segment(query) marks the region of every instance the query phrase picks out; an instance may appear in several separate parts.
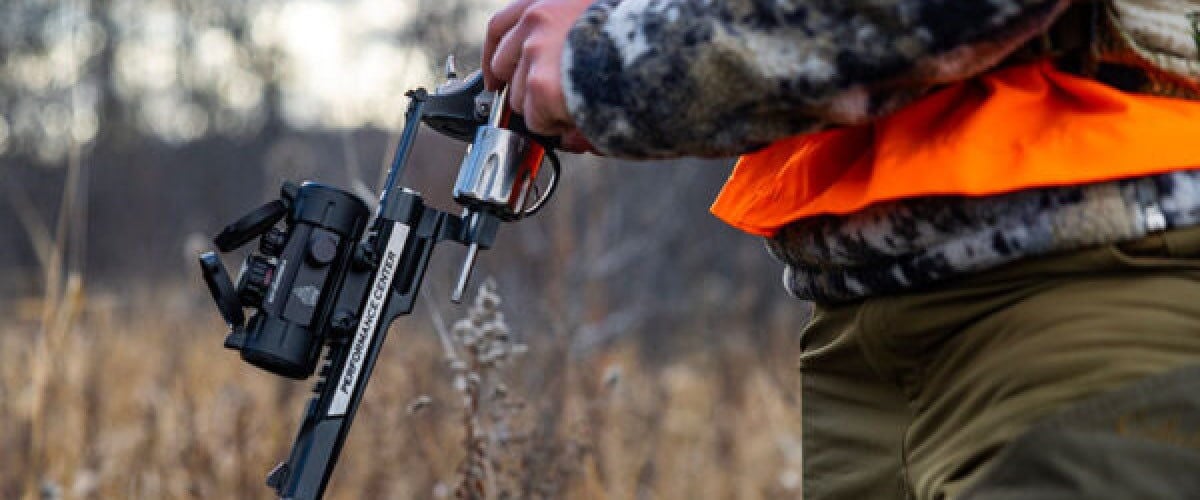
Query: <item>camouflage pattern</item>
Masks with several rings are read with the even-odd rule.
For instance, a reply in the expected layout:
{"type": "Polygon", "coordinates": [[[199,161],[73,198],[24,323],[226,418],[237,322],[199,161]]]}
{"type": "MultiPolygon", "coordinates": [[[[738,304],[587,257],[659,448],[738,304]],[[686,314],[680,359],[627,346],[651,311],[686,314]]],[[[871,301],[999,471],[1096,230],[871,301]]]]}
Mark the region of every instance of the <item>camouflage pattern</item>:
{"type": "Polygon", "coordinates": [[[797,297],[827,303],[845,302],[875,295],[918,289],[953,277],[983,271],[1021,259],[1142,237],[1166,229],[1189,227],[1200,223],[1200,171],[1187,170],[1150,177],[1070,187],[1029,190],[1000,196],[919,198],[875,205],[850,216],[811,218],[788,225],[767,243],[772,254],[788,264],[783,283],[797,297]]]}
{"type": "Polygon", "coordinates": [[[598,0],[572,28],[564,55],[563,81],[568,107],[581,130],[602,153],[623,157],[726,156],[752,150],[779,138],[834,126],[863,123],[910,102],[938,84],[961,80],[997,64],[1002,58],[1045,29],[1070,2],[1064,0],[728,0],[598,0]]]}
{"type": "Polygon", "coordinates": [[[1127,90],[1200,100],[1200,0],[1109,0],[1096,13],[1094,33],[1082,72],[1127,90]]]}
{"type": "MultiPolygon", "coordinates": [[[[1126,90],[1200,99],[1200,0],[1109,0],[1102,2],[1042,0],[598,0],[572,28],[563,57],[563,83],[568,106],[581,130],[602,153],[623,157],[722,156],[754,150],[778,138],[837,126],[861,124],[893,111],[945,83],[964,79],[1000,64],[1053,54],[1062,68],[1126,90]],[[1077,46],[1058,44],[1059,34],[1074,29],[1077,46]],[[1059,20],[1071,4],[1083,5],[1059,20]]],[[[795,221],[767,244],[787,264],[784,282],[797,297],[826,302],[841,302],[917,288],[1029,257],[1136,238],[1156,231],[1200,223],[1200,174],[1178,173],[1085,186],[1035,190],[983,198],[938,197],[885,203],[845,217],[825,217],[795,221]]]]}
{"type": "Polygon", "coordinates": [[[1124,89],[1200,99],[1200,0],[1112,0],[1091,2],[1063,0],[778,0],[597,0],[573,27],[564,53],[563,80],[568,107],[583,132],[602,153],[624,157],[725,156],[747,152],[782,137],[838,126],[863,123],[897,109],[944,83],[962,80],[998,65],[1033,39],[1041,56],[1042,34],[1054,34],[1056,20],[1074,3],[1097,7],[1087,12],[1086,26],[1071,35],[1085,43],[1062,61],[1063,68],[1102,80],[1124,89]]]}

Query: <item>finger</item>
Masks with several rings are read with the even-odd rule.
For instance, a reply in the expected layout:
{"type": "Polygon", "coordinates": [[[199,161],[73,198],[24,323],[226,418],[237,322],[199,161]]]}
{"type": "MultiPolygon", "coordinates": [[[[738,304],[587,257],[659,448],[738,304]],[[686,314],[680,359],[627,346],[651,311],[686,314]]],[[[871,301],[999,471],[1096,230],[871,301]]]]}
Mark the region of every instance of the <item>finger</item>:
{"type": "Polygon", "coordinates": [[[511,83],[518,64],[523,56],[524,48],[526,44],[530,25],[522,20],[505,34],[498,45],[495,52],[490,61],[490,68],[498,88],[506,82],[511,83]]]}
{"type": "Polygon", "coordinates": [[[519,113],[524,114],[523,110],[526,97],[527,82],[526,82],[531,62],[531,57],[526,56],[521,57],[509,81],[508,96],[509,105],[512,110],[519,113]]]}
{"type": "Polygon", "coordinates": [[[557,63],[542,57],[529,57],[530,69],[524,77],[524,94],[521,108],[527,124],[532,131],[544,135],[559,135],[572,127],[571,118],[566,110],[565,101],[557,75],[557,63]]]}
{"type": "Polygon", "coordinates": [[[535,0],[516,0],[494,14],[488,23],[482,55],[481,64],[487,88],[495,91],[503,82],[494,77],[490,68],[490,63],[501,40],[518,22],[527,8],[535,0]]]}

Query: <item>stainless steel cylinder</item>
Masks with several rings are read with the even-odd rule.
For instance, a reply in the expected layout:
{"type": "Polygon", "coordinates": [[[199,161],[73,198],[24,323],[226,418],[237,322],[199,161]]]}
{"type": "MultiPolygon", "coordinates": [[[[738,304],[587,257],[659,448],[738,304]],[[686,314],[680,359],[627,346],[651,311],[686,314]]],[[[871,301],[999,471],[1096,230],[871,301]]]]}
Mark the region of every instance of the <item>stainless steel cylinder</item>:
{"type": "Polygon", "coordinates": [[[502,218],[517,218],[525,208],[528,194],[540,160],[535,163],[527,160],[532,145],[529,139],[510,130],[489,125],[478,127],[475,138],[464,160],[454,187],[453,195],[456,201],[466,207],[491,212],[502,218]]]}

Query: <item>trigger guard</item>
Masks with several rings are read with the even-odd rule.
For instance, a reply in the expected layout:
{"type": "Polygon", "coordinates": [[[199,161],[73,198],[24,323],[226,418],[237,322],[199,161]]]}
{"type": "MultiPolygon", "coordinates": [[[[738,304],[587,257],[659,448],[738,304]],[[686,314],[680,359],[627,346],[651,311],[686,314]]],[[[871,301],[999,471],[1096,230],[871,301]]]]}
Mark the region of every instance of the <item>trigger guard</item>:
{"type": "MultiPolygon", "coordinates": [[[[546,203],[556,190],[560,174],[560,167],[556,157],[552,157],[552,152],[548,149],[548,157],[542,161],[550,161],[551,165],[551,177],[545,190],[533,204],[527,208],[524,207],[517,218],[524,218],[536,214],[546,203]]],[[[540,171],[538,176],[530,180],[527,190],[532,191],[536,189],[536,185],[537,177],[540,177],[540,171]]]]}

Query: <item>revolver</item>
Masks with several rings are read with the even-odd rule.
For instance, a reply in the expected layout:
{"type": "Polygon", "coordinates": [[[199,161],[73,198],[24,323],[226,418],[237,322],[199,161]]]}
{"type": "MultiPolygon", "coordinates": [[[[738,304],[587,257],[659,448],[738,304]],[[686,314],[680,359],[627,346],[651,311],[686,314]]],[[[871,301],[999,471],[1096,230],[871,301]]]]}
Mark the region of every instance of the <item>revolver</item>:
{"type": "Polygon", "coordinates": [[[301,380],[318,375],[288,458],[271,469],[266,482],[280,498],[302,500],[321,498],[337,461],[389,327],[397,317],[411,313],[432,253],[438,242],[455,242],[468,247],[451,299],[460,302],[480,250],[491,248],[501,224],[531,216],[543,207],[557,187],[561,171],[552,139],[531,134],[507,105],[506,91],[486,91],[479,70],[460,79],[449,69],[447,81],[430,93],[421,87],[406,93],[410,100],[405,123],[374,214],[365,202],[347,191],[315,182],[284,183],[280,195],[224,228],[213,240],[219,252],[231,252],[258,239],[257,250],[246,257],[236,281],[231,279],[215,251],[199,256],[203,277],[221,315],[230,329],[223,346],[240,352],[242,360],[278,376],[301,380]],[[453,188],[453,198],[463,208],[457,215],[427,206],[420,194],[399,183],[421,124],[469,144],[453,188]],[[549,165],[550,175],[543,190],[537,186],[543,164],[549,165]]]}

